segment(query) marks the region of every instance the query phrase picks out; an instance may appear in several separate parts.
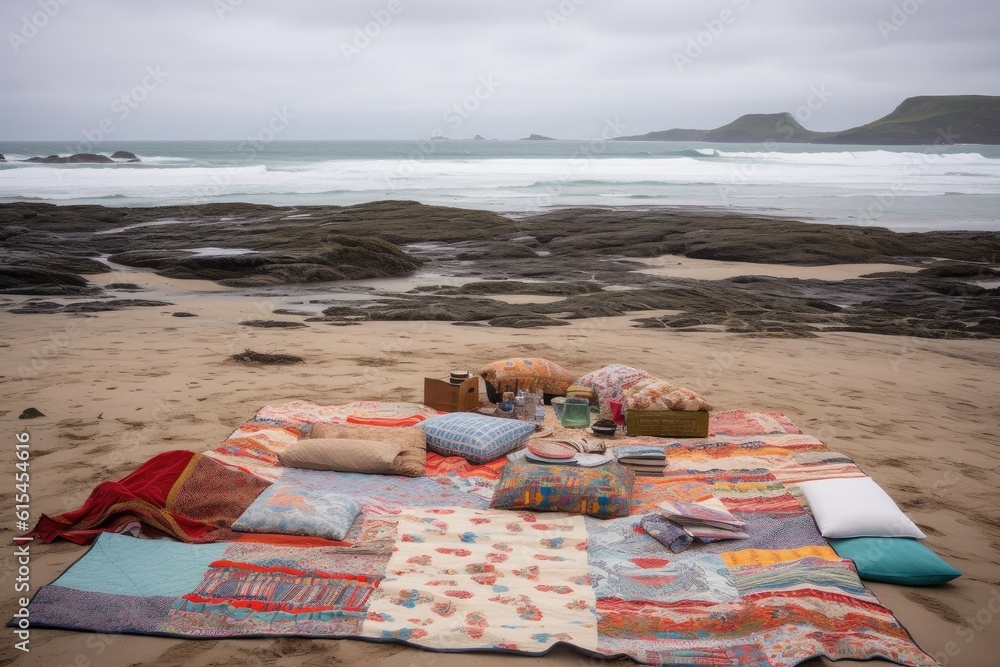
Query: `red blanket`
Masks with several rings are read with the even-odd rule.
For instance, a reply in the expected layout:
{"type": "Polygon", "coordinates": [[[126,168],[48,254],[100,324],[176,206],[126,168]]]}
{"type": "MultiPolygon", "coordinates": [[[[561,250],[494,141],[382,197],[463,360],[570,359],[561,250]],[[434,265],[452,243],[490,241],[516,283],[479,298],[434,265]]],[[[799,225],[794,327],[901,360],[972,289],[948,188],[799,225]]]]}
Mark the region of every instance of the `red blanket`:
{"type": "Polygon", "coordinates": [[[155,456],[123,479],[99,484],[81,508],[55,516],[43,515],[30,535],[50,543],[60,537],[79,544],[90,543],[100,532],[115,532],[152,537],[168,536],[184,542],[201,543],[236,539],[240,536],[229,529],[231,525],[270,483],[246,472],[232,469],[210,458],[188,451],[169,451],[155,456]]]}

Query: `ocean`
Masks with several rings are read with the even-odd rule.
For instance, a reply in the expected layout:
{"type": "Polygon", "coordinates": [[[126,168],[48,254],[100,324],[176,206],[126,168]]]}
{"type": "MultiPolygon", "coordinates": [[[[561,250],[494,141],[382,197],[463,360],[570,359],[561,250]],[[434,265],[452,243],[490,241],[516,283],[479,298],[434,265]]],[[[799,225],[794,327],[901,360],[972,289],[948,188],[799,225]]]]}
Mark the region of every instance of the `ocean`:
{"type": "Polygon", "coordinates": [[[436,140],[405,141],[265,141],[259,138],[249,141],[116,141],[97,146],[68,142],[0,142],[0,151],[9,161],[0,165],[0,202],[34,201],[131,207],[238,201],[279,205],[349,205],[391,198],[524,215],[567,206],[612,206],[617,207],[698,206],[832,223],[880,226],[900,231],[953,230],[1000,230],[1000,145],[907,146],[825,146],[801,144],[709,144],[698,142],[436,140]],[[116,150],[132,151],[142,159],[140,164],[90,165],[41,165],[15,162],[28,157],[89,151],[110,154],[116,150]]]}

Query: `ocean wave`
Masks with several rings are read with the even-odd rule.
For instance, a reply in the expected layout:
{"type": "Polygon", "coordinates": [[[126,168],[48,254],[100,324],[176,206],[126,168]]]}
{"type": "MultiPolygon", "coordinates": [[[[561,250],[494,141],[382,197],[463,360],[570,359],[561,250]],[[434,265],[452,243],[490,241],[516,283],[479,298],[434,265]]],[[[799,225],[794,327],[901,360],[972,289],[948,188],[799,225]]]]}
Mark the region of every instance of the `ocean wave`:
{"type": "Polygon", "coordinates": [[[140,160],[140,164],[182,164],[195,162],[191,158],[171,156],[147,156],[137,155],[140,160]]]}
{"type": "Polygon", "coordinates": [[[857,150],[853,151],[821,151],[796,153],[776,151],[762,152],[747,152],[717,151],[717,156],[725,159],[756,162],[776,162],[817,165],[853,165],[904,166],[946,164],[983,164],[1000,165],[1000,160],[986,157],[979,152],[959,153],[940,153],[929,150],[925,152],[911,152],[879,150],[857,150]]]}

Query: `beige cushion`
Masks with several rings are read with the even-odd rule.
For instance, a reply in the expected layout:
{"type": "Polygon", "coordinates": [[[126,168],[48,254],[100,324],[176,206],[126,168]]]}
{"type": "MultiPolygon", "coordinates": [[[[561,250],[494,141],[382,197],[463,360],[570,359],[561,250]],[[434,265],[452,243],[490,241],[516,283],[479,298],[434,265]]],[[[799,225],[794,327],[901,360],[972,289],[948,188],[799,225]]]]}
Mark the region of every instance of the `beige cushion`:
{"type": "Polygon", "coordinates": [[[310,439],[301,440],[278,456],[285,466],[313,469],[409,476],[421,476],[425,474],[426,452],[426,436],[422,430],[412,427],[384,427],[353,425],[342,426],[315,424],[310,439]]]}

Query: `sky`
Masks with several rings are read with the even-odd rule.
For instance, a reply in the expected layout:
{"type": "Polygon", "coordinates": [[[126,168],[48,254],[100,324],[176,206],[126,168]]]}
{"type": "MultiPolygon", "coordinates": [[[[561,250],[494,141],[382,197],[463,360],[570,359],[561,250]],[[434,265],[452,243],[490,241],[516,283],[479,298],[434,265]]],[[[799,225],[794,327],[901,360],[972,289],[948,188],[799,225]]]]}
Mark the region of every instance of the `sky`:
{"type": "Polygon", "coordinates": [[[993,0],[843,0],[824,2],[796,0],[369,0],[361,1],[295,0],[4,0],[0,5],[0,92],[0,140],[66,140],[101,134],[123,140],[238,139],[271,127],[279,139],[416,139],[435,135],[515,139],[535,133],[558,138],[585,139],[674,128],[714,128],[747,113],[791,112],[806,128],[822,131],[846,129],[884,116],[909,95],[1000,94],[1000,4],[993,0]]]}

